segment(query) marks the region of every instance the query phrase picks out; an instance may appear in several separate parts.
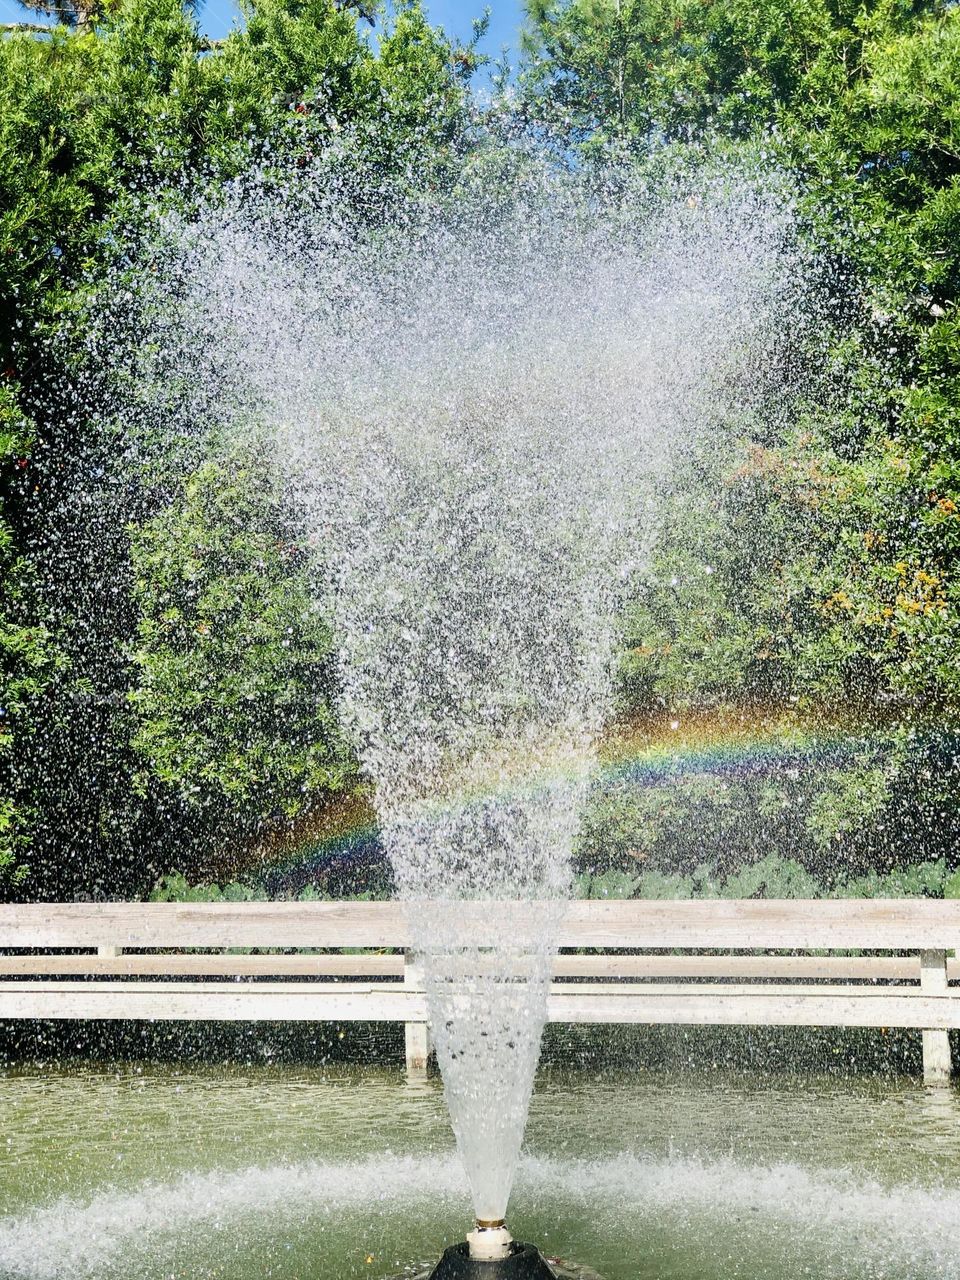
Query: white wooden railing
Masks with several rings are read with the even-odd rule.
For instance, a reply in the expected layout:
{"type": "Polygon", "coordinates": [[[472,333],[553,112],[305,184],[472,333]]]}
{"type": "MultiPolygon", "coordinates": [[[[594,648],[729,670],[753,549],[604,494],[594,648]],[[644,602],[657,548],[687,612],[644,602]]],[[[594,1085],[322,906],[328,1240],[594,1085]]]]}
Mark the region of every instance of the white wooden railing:
{"type": "MultiPolygon", "coordinates": [[[[547,1010],[552,1021],[582,1023],[895,1027],[922,1030],[924,1078],[933,1084],[950,1078],[949,1029],[960,1029],[960,970],[948,953],[960,948],[960,901],[875,899],[865,900],[580,901],[567,905],[547,1010]]],[[[426,1004],[401,903],[161,903],[0,905],[0,1020],[25,1018],[230,1020],[399,1021],[406,1025],[406,1059],[410,1070],[423,1070],[429,1049],[426,1004]],[[256,954],[230,954],[230,949],[257,949],[256,954]],[[378,954],[349,954],[359,947],[378,954]]]]}

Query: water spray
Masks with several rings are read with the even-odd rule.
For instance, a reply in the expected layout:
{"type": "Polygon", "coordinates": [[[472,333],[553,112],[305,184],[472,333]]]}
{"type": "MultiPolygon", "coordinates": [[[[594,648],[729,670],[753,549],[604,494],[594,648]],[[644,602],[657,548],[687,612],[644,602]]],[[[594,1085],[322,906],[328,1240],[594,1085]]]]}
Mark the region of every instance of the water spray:
{"type": "MultiPolygon", "coordinates": [[[[615,708],[613,683],[621,601],[649,555],[659,492],[680,446],[706,424],[743,422],[769,389],[783,403],[784,380],[764,381],[754,356],[767,348],[781,297],[803,276],[787,254],[792,208],[750,190],[730,196],[725,180],[691,205],[617,203],[607,211],[548,167],[524,178],[521,195],[478,187],[458,210],[426,212],[417,204],[364,234],[341,191],[318,190],[308,236],[302,231],[304,191],[299,171],[294,194],[243,186],[184,227],[175,271],[143,274],[171,296],[149,305],[164,321],[156,341],[136,347],[164,352],[155,374],[142,354],[125,380],[139,389],[167,426],[169,367],[183,368],[190,386],[219,386],[229,421],[276,457],[309,553],[318,607],[337,637],[339,718],[353,736],[363,774],[374,785],[378,825],[417,954],[444,1093],[478,1221],[466,1240],[445,1250],[431,1280],[558,1280],[536,1247],[514,1241],[503,1220],[516,1172],[548,1007],[554,950],[572,878],[572,851],[598,758],[597,738],[615,708]]],[[[144,430],[153,440],[158,426],[147,414],[144,430]]]]}

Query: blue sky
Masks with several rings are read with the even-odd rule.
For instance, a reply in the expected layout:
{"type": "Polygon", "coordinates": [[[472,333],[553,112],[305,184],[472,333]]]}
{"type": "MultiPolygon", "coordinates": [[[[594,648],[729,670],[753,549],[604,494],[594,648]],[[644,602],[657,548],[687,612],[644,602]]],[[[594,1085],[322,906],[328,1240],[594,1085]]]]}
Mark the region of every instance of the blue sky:
{"type": "MultiPolygon", "coordinates": [[[[523,13],[521,0],[490,0],[491,16],[490,31],[482,47],[485,53],[498,55],[504,44],[516,52],[523,13]]],[[[425,9],[433,22],[441,26],[450,34],[465,40],[470,36],[472,19],[481,15],[485,6],[485,0],[424,0],[425,9]]],[[[207,0],[200,15],[200,24],[205,33],[216,39],[227,32],[239,13],[232,0],[207,0]]],[[[0,23],[27,19],[31,16],[14,0],[0,0],[0,23]]]]}

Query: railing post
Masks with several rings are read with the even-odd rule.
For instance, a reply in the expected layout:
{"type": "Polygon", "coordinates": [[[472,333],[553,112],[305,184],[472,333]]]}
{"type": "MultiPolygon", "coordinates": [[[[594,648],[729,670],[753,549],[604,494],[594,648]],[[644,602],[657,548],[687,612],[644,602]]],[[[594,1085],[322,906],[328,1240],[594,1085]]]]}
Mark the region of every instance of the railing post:
{"type": "MultiPolygon", "coordinates": [[[[405,1063],[408,1076],[422,1079],[426,1075],[430,1046],[428,1025],[424,1022],[406,1022],[405,1027],[405,1063]]],[[[406,950],[404,957],[404,986],[419,991],[423,991],[423,972],[416,953],[406,950]]]]}
{"type": "MultiPolygon", "coordinates": [[[[922,1033],[923,1043],[923,1071],[925,1085],[941,1085],[949,1083],[951,1072],[951,1057],[948,1031],[940,1029],[924,1029],[922,1033]]],[[[931,949],[921,951],[920,957],[921,975],[921,988],[924,993],[932,995],[948,994],[946,950],[931,949]]]]}
{"type": "Polygon", "coordinates": [[[97,955],[103,957],[117,957],[121,955],[123,948],[115,945],[98,945],[97,950],[97,955]]]}

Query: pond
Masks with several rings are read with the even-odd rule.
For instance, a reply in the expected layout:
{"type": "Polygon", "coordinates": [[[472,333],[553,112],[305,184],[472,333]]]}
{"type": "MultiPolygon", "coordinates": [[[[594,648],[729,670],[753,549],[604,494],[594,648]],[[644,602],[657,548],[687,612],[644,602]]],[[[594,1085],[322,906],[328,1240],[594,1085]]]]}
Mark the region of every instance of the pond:
{"type": "MultiPolygon", "coordinates": [[[[126,1064],[118,1068],[19,1068],[0,1075],[0,1273],[3,1277],[180,1280],[211,1278],[294,1280],[378,1280],[415,1271],[464,1233],[470,1218],[468,1195],[451,1139],[438,1078],[409,1085],[400,1070],[344,1065],[323,1067],[181,1068],[126,1064]]],[[[626,1069],[544,1069],[539,1077],[510,1218],[514,1234],[595,1269],[607,1280],[801,1280],[930,1280],[960,1275],[960,1094],[898,1079],[626,1069]]]]}

